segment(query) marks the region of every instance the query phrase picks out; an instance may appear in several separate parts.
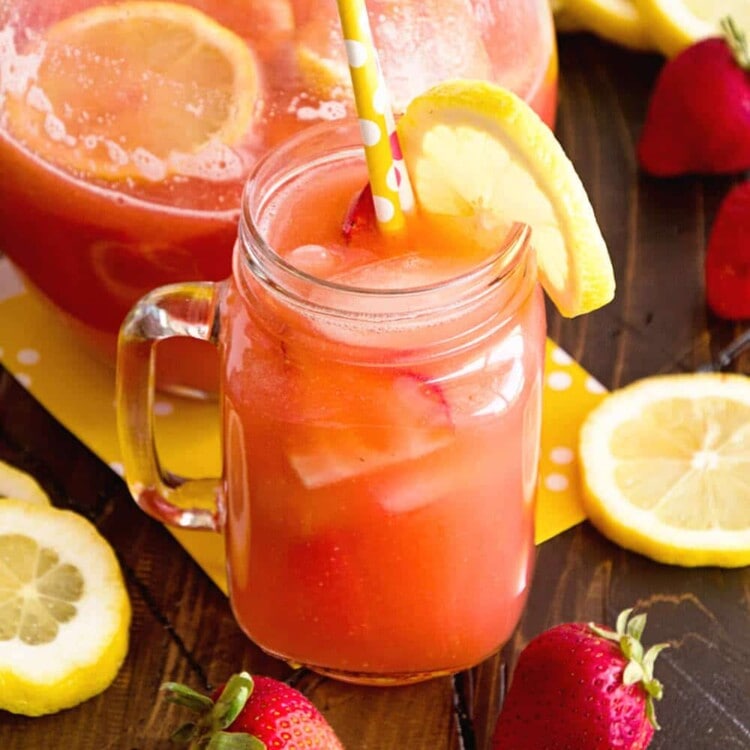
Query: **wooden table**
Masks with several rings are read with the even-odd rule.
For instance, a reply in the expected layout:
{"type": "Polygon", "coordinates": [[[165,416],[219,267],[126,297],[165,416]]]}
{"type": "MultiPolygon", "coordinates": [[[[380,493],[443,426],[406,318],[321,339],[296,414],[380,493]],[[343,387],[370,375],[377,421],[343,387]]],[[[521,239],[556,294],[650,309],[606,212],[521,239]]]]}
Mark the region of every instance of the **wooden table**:
{"type": "MultiPolygon", "coordinates": [[[[658,708],[663,728],[651,746],[660,750],[707,750],[750,747],[750,569],[730,570],[669,568],[616,548],[585,523],[541,546],[530,602],[518,630],[502,653],[468,673],[405,688],[381,689],[350,687],[305,672],[293,675],[294,682],[322,709],[349,750],[450,750],[486,748],[518,652],[532,636],[560,622],[577,619],[613,622],[618,611],[633,604],[650,613],[646,642],[670,640],[675,646],[661,655],[656,673],[666,685],[666,696],[658,708]]],[[[563,321],[550,309],[549,333],[609,388],[650,374],[694,369],[740,331],[707,315],[703,299],[702,266],[706,235],[731,179],[650,180],[638,174],[633,148],[660,58],[628,53],[582,35],[561,39],[561,94],[558,134],[586,184],[614,258],[619,287],[616,300],[605,309],[576,321],[563,321]]],[[[238,631],[224,596],[163,528],[135,508],[121,480],[59,425],[4,371],[0,376],[0,456],[26,468],[41,480],[56,504],[78,510],[91,518],[118,551],[134,609],[130,653],[115,683],[104,694],[62,714],[32,720],[0,712],[0,749],[17,750],[57,747],[73,750],[166,750],[168,731],[182,717],[156,699],[159,684],[165,679],[185,681],[198,688],[212,686],[240,667],[283,678],[290,676],[288,667],[262,654],[238,631]]]]}

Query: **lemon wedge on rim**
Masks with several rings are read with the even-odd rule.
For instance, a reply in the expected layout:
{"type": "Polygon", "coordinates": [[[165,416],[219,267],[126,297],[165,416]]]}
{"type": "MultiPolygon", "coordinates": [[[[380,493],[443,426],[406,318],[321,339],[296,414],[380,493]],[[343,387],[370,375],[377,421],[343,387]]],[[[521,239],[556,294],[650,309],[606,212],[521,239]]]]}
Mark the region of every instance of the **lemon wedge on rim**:
{"type": "Polygon", "coordinates": [[[398,123],[399,139],[418,203],[428,213],[471,220],[477,235],[489,233],[500,240],[512,222],[523,222],[532,227],[532,243],[536,251],[541,283],[561,314],[570,318],[596,309],[613,299],[615,284],[611,261],[587,194],[573,166],[550,129],[526,103],[510,91],[484,81],[452,80],[435,86],[413,100],[398,123]]]}
{"type": "Polygon", "coordinates": [[[580,459],[585,495],[585,508],[593,525],[617,544],[663,562],[687,566],[710,565],[736,567],[750,564],[750,377],[730,374],[681,374],[649,377],[609,394],[587,417],[580,431],[580,459]]]}
{"type": "Polygon", "coordinates": [[[190,158],[203,151],[236,144],[250,129],[259,93],[259,72],[253,53],[240,37],[196,8],[171,2],[135,0],[122,3],[96,6],[70,16],[49,27],[22,53],[26,64],[9,65],[27,76],[12,83],[6,103],[9,130],[32,150],[49,161],[88,176],[109,179],[142,178],[156,180],[183,169],[190,158]]]}
{"type": "Polygon", "coordinates": [[[50,501],[47,494],[33,477],[25,472],[3,461],[0,461],[0,498],[13,498],[41,505],[49,505],[50,501]]]}
{"type": "Polygon", "coordinates": [[[636,50],[653,50],[655,46],[644,18],[640,12],[635,0],[566,0],[557,7],[555,13],[556,25],[561,30],[588,30],[609,41],[636,50]]]}
{"type": "Polygon", "coordinates": [[[634,0],[642,17],[649,28],[649,32],[659,49],[666,55],[670,57],[677,54],[688,46],[704,38],[723,35],[719,23],[724,16],[731,16],[740,29],[750,34],[750,4],[744,0],[634,0]]]}
{"type": "Polygon", "coordinates": [[[0,709],[31,716],[52,713],[75,705],[103,691],[114,679],[126,654],[131,610],[127,593],[115,555],[109,545],[86,519],[72,512],[12,499],[2,499],[0,503],[0,709]]]}

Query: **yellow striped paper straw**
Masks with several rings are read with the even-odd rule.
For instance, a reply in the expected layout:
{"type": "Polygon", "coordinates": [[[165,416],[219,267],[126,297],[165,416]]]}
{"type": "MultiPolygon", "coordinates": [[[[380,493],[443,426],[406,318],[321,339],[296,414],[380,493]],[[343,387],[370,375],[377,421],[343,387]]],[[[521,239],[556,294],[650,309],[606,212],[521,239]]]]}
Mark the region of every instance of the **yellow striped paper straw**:
{"type": "Polygon", "coordinates": [[[414,208],[414,197],[399,145],[389,96],[376,53],[366,7],[365,0],[337,0],[361,133],[364,147],[375,211],[379,226],[386,232],[397,232],[405,226],[405,216],[414,208]]]}

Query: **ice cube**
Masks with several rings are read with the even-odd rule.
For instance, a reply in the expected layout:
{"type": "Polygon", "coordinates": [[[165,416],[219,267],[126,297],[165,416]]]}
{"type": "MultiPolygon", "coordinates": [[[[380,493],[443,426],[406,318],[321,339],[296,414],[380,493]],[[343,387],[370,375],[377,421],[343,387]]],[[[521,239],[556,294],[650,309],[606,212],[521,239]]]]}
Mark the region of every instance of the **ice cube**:
{"type": "Polygon", "coordinates": [[[335,248],[330,248],[316,244],[307,244],[297,247],[285,254],[285,260],[298,270],[317,278],[326,279],[340,271],[344,265],[344,259],[340,251],[335,248]]]}
{"type": "Polygon", "coordinates": [[[386,467],[425,456],[447,445],[453,440],[454,432],[449,410],[440,388],[415,373],[399,372],[394,375],[364,376],[342,391],[333,375],[328,379],[326,392],[311,393],[309,410],[301,403],[300,425],[289,434],[288,460],[306,488],[313,489],[376,472],[386,467]],[[324,419],[304,421],[306,410],[312,415],[325,415],[324,419]]]}

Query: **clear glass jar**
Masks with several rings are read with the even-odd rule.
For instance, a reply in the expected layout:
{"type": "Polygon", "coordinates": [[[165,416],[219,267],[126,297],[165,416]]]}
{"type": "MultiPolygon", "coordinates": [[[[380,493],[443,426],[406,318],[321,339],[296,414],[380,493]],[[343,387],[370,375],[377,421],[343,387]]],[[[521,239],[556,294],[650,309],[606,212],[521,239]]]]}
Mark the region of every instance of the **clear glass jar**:
{"type": "Polygon", "coordinates": [[[246,188],[232,276],[221,284],[175,285],[150,293],[130,312],[122,331],[118,369],[118,413],[127,481],[137,502],[156,518],[179,525],[220,530],[225,534],[230,598],[237,621],[253,641],[271,654],[343,680],[376,684],[401,684],[466,669],[488,657],[510,637],[524,607],[534,561],[534,513],[540,433],[545,314],[528,227],[517,224],[495,253],[458,274],[433,276],[434,268],[403,257],[346,266],[350,275],[324,279],[303,270],[294,259],[328,263],[324,227],[331,226],[333,248],[340,217],[328,207],[337,206],[367,177],[356,122],[305,131],[262,160],[246,188]],[[224,477],[215,484],[181,479],[162,471],[152,450],[153,348],[158,340],[175,334],[213,341],[220,353],[224,477]],[[216,511],[179,510],[196,493],[217,494],[216,511]],[[299,217],[307,213],[320,231],[313,246],[299,217]]]}

